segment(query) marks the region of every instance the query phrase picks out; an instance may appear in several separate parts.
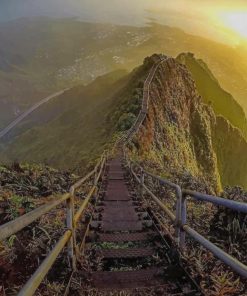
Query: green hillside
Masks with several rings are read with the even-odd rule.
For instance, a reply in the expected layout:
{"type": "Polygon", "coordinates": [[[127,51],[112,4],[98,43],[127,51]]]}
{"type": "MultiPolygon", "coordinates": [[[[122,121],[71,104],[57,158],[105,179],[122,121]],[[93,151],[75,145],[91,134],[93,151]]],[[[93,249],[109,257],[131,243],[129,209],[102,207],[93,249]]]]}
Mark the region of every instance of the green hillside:
{"type": "Polygon", "coordinates": [[[185,53],[178,55],[177,60],[182,63],[185,64],[191,73],[196,83],[197,88],[205,103],[211,105],[217,115],[220,115],[229,120],[233,126],[238,127],[246,138],[247,140],[247,120],[244,112],[242,108],[233,97],[230,93],[226,92],[220,85],[216,78],[211,71],[207,65],[203,60],[195,58],[194,54],[190,53],[184,54],[185,53]]]}
{"type": "MultiPolygon", "coordinates": [[[[154,60],[147,58],[142,66],[137,68],[129,74],[125,71],[115,71],[99,77],[87,86],[77,86],[54,99],[37,110],[12,133],[11,137],[7,137],[0,150],[0,161],[10,162],[14,160],[41,163],[46,163],[58,168],[79,170],[78,169],[86,170],[112,141],[115,133],[130,128],[139,110],[142,99],[143,83],[154,60]]],[[[216,116],[211,108],[207,107],[199,97],[189,72],[174,59],[170,64],[174,66],[174,72],[165,66],[163,71],[156,78],[151,94],[155,99],[155,104],[151,105],[146,128],[147,138],[142,136],[142,144],[139,148],[144,151],[150,145],[150,152],[146,152],[145,157],[152,159],[156,152],[155,167],[158,161],[162,168],[162,173],[169,173],[169,169],[182,173],[188,170],[191,174],[204,178],[207,183],[219,188],[220,178],[223,185],[241,185],[246,186],[244,171],[246,166],[246,160],[244,153],[247,145],[240,132],[221,116],[216,116]],[[241,154],[241,165],[235,163],[241,154]],[[161,87],[160,83],[167,84],[166,88],[161,87]],[[185,94],[183,100],[180,94],[185,94]],[[177,91],[179,83],[180,92],[177,91]],[[156,138],[151,139],[152,135],[156,138]],[[156,110],[157,114],[152,110],[156,110]]],[[[209,86],[215,85],[225,94],[205,64],[203,75],[209,86]]]]}
{"type": "Polygon", "coordinates": [[[245,51],[240,48],[235,49],[200,37],[187,34],[181,30],[152,23],[145,27],[123,26],[81,22],[74,19],[61,19],[36,18],[32,19],[22,19],[0,25],[0,128],[5,126],[19,114],[36,102],[55,91],[81,84],[87,84],[99,76],[120,69],[130,71],[141,63],[145,57],[157,52],[162,52],[175,57],[180,53],[189,51],[193,52],[207,63],[224,89],[230,92],[247,112],[246,94],[247,84],[247,67],[245,51]]]}
{"type": "Polygon", "coordinates": [[[148,61],[143,65],[129,74],[124,71],[117,71],[110,73],[98,78],[87,86],[78,86],[66,92],[66,93],[45,105],[35,112],[32,115],[19,129],[19,135],[15,136],[5,143],[1,150],[0,159],[5,162],[16,160],[41,163],[46,162],[56,167],[76,169],[79,164],[82,167],[88,165],[104,151],[105,145],[111,143],[114,132],[129,129],[139,111],[142,95],[143,81],[150,66],[148,61]],[[26,128],[31,125],[34,127],[26,131],[26,128]]]}

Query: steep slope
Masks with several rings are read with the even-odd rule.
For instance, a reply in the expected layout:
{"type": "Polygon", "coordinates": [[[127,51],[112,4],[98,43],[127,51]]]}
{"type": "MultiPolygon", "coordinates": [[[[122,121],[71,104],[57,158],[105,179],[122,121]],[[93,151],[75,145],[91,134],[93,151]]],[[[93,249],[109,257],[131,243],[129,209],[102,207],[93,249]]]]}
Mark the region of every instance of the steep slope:
{"type": "Polygon", "coordinates": [[[74,19],[61,19],[36,18],[32,19],[22,19],[11,22],[0,24],[0,128],[6,125],[14,118],[33,104],[48,95],[58,90],[83,83],[85,84],[95,79],[96,77],[123,67],[129,71],[141,63],[145,57],[156,52],[165,52],[173,57],[182,52],[190,51],[195,53],[200,58],[204,59],[216,76],[223,88],[233,94],[235,99],[247,110],[246,95],[247,83],[246,79],[247,75],[246,52],[240,48],[236,49],[196,36],[189,35],[178,29],[152,23],[145,27],[122,26],[81,22],[74,19]]]}
{"type": "Polygon", "coordinates": [[[118,130],[129,128],[134,120],[140,106],[142,92],[143,80],[149,68],[149,64],[146,64],[127,75],[125,71],[116,71],[98,78],[93,82],[87,86],[73,88],[42,107],[31,115],[28,121],[24,122],[13,139],[13,137],[7,138],[1,150],[0,157],[3,162],[16,160],[32,162],[46,162],[57,167],[68,168],[75,168],[80,164],[81,167],[87,165],[103,152],[106,144],[111,142],[114,133],[118,130]],[[29,130],[25,131],[29,126],[34,126],[29,130]]]}
{"type": "MultiPolygon", "coordinates": [[[[212,108],[204,103],[197,90],[196,84],[186,66],[171,58],[160,66],[151,85],[150,94],[151,101],[148,116],[134,141],[133,152],[135,156],[148,165],[148,169],[154,169],[164,176],[171,178],[178,175],[190,175],[201,180],[207,188],[211,188],[212,192],[219,192],[224,185],[239,185],[247,187],[247,159],[246,154],[247,144],[239,130],[233,127],[228,120],[215,114],[212,108]]],[[[47,105],[43,106],[39,117],[34,114],[14,138],[7,139],[1,150],[0,156],[1,160],[10,161],[16,160],[24,161],[47,162],[55,167],[70,168],[85,167],[97,158],[111,141],[117,131],[129,129],[139,111],[141,103],[143,83],[155,60],[153,57],[145,59],[144,64],[129,74],[121,71],[110,73],[99,78],[87,86],[74,88],[47,105]],[[25,125],[34,125],[34,127],[27,131],[25,125]]]]}
{"type": "Polygon", "coordinates": [[[207,65],[203,60],[195,58],[194,54],[190,53],[178,55],[177,60],[182,63],[185,64],[191,73],[194,80],[195,80],[198,91],[202,98],[205,103],[212,106],[213,109],[217,115],[221,115],[230,121],[232,125],[239,128],[247,140],[247,120],[244,112],[242,108],[236,101],[233,97],[222,88],[217,80],[207,65]]]}
{"type": "Polygon", "coordinates": [[[148,115],[144,125],[140,130],[135,139],[133,150],[134,155],[150,167],[164,176],[172,178],[176,175],[184,175],[189,174],[199,179],[215,192],[219,191],[223,185],[241,185],[247,188],[247,159],[246,155],[247,147],[247,143],[241,135],[238,129],[234,128],[226,119],[215,115],[212,108],[204,104],[197,90],[191,75],[185,66],[179,63],[174,59],[169,59],[170,61],[164,62],[151,85],[150,94],[151,99],[148,115]],[[237,158],[239,162],[235,162],[237,158]]]}
{"type": "Polygon", "coordinates": [[[247,189],[247,142],[242,136],[238,129],[234,128],[230,123],[221,116],[216,116],[216,123],[213,130],[213,134],[212,141],[215,152],[216,150],[217,158],[218,168],[221,178],[222,184],[231,186],[240,185],[246,189],[247,189]]]}

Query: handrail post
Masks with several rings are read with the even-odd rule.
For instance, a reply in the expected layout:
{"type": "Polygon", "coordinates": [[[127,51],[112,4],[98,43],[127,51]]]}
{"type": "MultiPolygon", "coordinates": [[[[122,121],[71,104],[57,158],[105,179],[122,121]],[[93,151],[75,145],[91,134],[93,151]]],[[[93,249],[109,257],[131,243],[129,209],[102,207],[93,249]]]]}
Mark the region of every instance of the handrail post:
{"type": "Polygon", "coordinates": [[[175,240],[178,246],[180,246],[181,234],[181,213],[182,195],[182,191],[180,187],[178,185],[176,188],[176,198],[177,196],[176,205],[176,213],[175,230],[175,240]]]}
{"type": "Polygon", "coordinates": [[[68,255],[73,271],[77,270],[76,269],[76,259],[75,255],[76,243],[76,238],[74,220],[74,191],[75,191],[74,187],[71,187],[70,192],[70,198],[66,201],[67,215],[66,219],[67,227],[67,228],[71,230],[72,235],[68,243],[68,255]]]}
{"type": "Polygon", "coordinates": [[[187,207],[186,194],[184,193],[182,193],[182,197],[181,212],[181,227],[180,232],[181,230],[180,237],[180,248],[183,252],[183,250],[185,246],[186,232],[184,230],[184,225],[186,225],[187,221],[187,207]]]}
{"type": "Polygon", "coordinates": [[[140,185],[140,195],[143,200],[144,186],[143,188],[144,184],[145,178],[144,172],[142,167],[141,169],[141,171],[140,182],[141,180],[140,185]]]}
{"type": "MultiPolygon", "coordinates": [[[[98,173],[98,168],[96,168],[94,178],[93,185],[96,186],[97,186],[97,176],[98,178],[97,171],[98,173]]],[[[100,163],[100,165],[101,165],[101,164],[100,163]]]]}

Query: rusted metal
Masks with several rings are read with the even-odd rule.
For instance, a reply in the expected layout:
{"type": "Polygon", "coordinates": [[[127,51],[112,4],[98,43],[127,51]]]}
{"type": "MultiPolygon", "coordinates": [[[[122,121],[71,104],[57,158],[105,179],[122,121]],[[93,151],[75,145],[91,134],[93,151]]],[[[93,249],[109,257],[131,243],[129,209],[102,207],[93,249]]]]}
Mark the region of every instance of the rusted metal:
{"type": "Polygon", "coordinates": [[[134,209],[132,208],[126,210],[126,208],[119,209],[109,210],[106,209],[102,214],[102,220],[105,221],[138,221],[138,216],[134,209]]]}
{"type": "Polygon", "coordinates": [[[54,200],[49,202],[42,206],[14,220],[0,226],[0,241],[1,241],[7,238],[21,230],[25,227],[29,225],[33,222],[38,219],[43,215],[47,213],[71,197],[69,193],[67,194],[62,195],[64,196],[59,197],[54,200]]]}
{"type": "Polygon", "coordinates": [[[157,267],[153,268],[139,270],[125,271],[112,272],[106,271],[94,272],[92,275],[93,282],[95,286],[101,289],[110,289],[114,288],[119,289],[128,289],[142,287],[149,287],[157,285],[161,285],[162,269],[157,267]]]}
{"type": "Polygon", "coordinates": [[[101,257],[106,258],[113,258],[111,259],[118,258],[135,258],[151,256],[155,255],[155,251],[151,248],[129,248],[125,249],[107,249],[98,251],[98,255],[101,257]]]}
{"type": "Polygon", "coordinates": [[[113,223],[110,221],[103,221],[102,224],[102,230],[105,231],[140,231],[144,229],[142,222],[138,221],[114,221],[114,223],[113,223]]]}
{"type": "Polygon", "coordinates": [[[107,194],[104,199],[106,201],[126,201],[130,200],[130,197],[126,191],[126,193],[118,190],[109,190],[107,193],[107,194]]]}
{"type": "Polygon", "coordinates": [[[108,183],[107,187],[107,191],[104,197],[104,200],[109,200],[107,201],[113,200],[111,201],[122,200],[130,200],[130,196],[126,185],[122,181],[124,180],[119,179],[117,180],[110,180],[108,183]]]}
{"type": "Polygon", "coordinates": [[[29,296],[33,295],[36,290],[54,263],[56,259],[60,253],[71,237],[72,234],[70,230],[67,230],[47,257],[25,285],[18,294],[18,296],[29,296]]]}
{"type": "MultiPolygon", "coordinates": [[[[20,293],[20,295],[32,295],[50,268],[65,245],[69,241],[68,248],[69,254],[72,260],[72,266],[75,267],[74,257],[74,250],[76,246],[75,229],[77,223],[89,202],[91,198],[98,190],[97,185],[102,175],[102,172],[105,164],[107,153],[104,152],[94,169],[70,188],[70,193],[61,197],[57,200],[49,203],[21,217],[0,227],[0,239],[4,239],[20,230],[34,221],[38,218],[66,200],[67,208],[67,225],[68,229],[59,241],[53,250],[28,282],[20,293]],[[94,184],[76,214],[74,216],[74,195],[76,190],[94,175],[94,184]]],[[[102,229],[108,231],[132,231],[138,231],[143,229],[143,225],[152,225],[147,221],[142,221],[138,220],[138,216],[131,213],[125,215],[125,221],[123,215],[116,216],[118,212],[111,211],[103,213],[102,229]],[[114,220],[114,226],[111,224],[114,220]],[[129,222],[128,218],[132,219],[129,222]]],[[[138,130],[145,118],[147,113],[150,87],[152,81],[155,73],[164,59],[161,59],[154,64],[145,82],[143,96],[142,108],[137,118],[135,123],[129,131],[123,135],[123,139],[128,142],[138,130]]],[[[123,185],[120,186],[111,184],[108,189],[108,200],[103,202],[104,207],[119,209],[124,209],[135,208],[134,202],[129,202],[130,196],[123,185]]],[[[122,169],[121,158],[117,158],[109,164],[108,180],[115,182],[124,180],[124,175],[122,169]]],[[[149,250],[145,248],[145,253],[149,250]]],[[[104,199],[107,200],[107,195],[104,199]]],[[[118,140],[116,144],[120,142],[118,140]]]]}
{"type": "MultiPolygon", "coordinates": [[[[90,237],[96,244],[100,242],[100,250],[92,251],[92,255],[97,257],[97,262],[101,261],[102,267],[107,266],[107,269],[114,267],[116,260],[121,260],[121,266],[135,268],[132,264],[137,264],[142,261],[145,265],[155,261],[160,254],[169,251],[169,245],[158,251],[155,247],[159,246],[160,236],[149,215],[141,206],[140,201],[133,201],[134,196],[127,191],[133,192],[125,185],[126,179],[113,181],[105,178],[105,186],[102,191],[101,200],[96,208],[96,212],[93,216],[97,220],[92,222],[93,229],[90,237]],[[120,200],[105,200],[109,196],[109,192],[117,188],[116,194],[120,194],[122,190],[132,199],[126,201],[120,200]],[[132,245],[121,246],[125,242],[137,242],[132,245]],[[104,242],[112,242],[114,245],[105,246],[104,242]],[[152,227],[151,231],[147,231],[145,227],[152,227]]],[[[93,286],[102,289],[108,289],[110,291],[114,288],[121,290],[126,288],[130,289],[140,287],[157,286],[167,284],[167,292],[169,286],[169,291],[178,292],[182,295],[183,291],[179,285],[175,284],[177,280],[169,282],[164,276],[170,275],[169,267],[170,261],[163,257],[162,262],[167,269],[160,269],[155,273],[156,267],[148,269],[135,270],[128,272],[116,271],[112,272],[106,271],[100,272],[93,272],[91,281],[93,286]]],[[[183,277],[181,282],[187,279],[188,283],[184,284],[182,288],[186,286],[192,286],[191,281],[186,273],[182,269],[183,275],[180,271],[178,277],[183,277]]],[[[116,168],[112,168],[107,171],[113,173],[116,168]]],[[[179,271],[181,267],[175,267],[179,271]]]]}
{"type": "Polygon", "coordinates": [[[151,232],[131,233],[120,233],[114,234],[100,233],[98,237],[99,241],[104,242],[130,242],[145,241],[149,239],[154,237],[156,234],[155,232],[149,231],[151,232]]]}
{"type": "Polygon", "coordinates": [[[101,214],[104,215],[113,215],[117,217],[118,219],[119,215],[132,215],[136,216],[137,214],[134,206],[127,206],[111,207],[113,206],[108,204],[108,206],[100,208],[102,209],[101,214]]]}
{"type": "Polygon", "coordinates": [[[123,180],[124,178],[123,173],[121,173],[115,172],[117,173],[113,172],[115,173],[109,173],[108,178],[110,180],[123,180]]]}
{"type": "Polygon", "coordinates": [[[102,206],[106,208],[106,207],[109,208],[120,208],[127,207],[125,208],[133,207],[134,203],[131,201],[103,201],[102,204],[102,206]]]}

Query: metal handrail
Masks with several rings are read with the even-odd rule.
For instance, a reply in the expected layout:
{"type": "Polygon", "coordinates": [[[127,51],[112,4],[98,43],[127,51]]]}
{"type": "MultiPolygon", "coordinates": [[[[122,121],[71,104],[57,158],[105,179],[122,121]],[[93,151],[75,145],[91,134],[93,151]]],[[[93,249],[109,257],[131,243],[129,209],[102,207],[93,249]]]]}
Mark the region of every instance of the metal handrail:
{"type": "Polygon", "coordinates": [[[149,101],[150,86],[157,70],[162,63],[168,59],[168,57],[163,57],[157,62],[153,65],[144,83],[143,94],[142,106],[140,111],[134,123],[130,129],[125,133],[127,134],[123,136],[124,141],[125,139],[124,146],[130,142],[133,137],[138,131],[143,122],[146,117],[148,111],[149,101]]]}
{"type": "Polygon", "coordinates": [[[65,201],[70,198],[70,194],[66,194],[64,195],[58,199],[51,201],[44,205],[22,216],[17,218],[14,220],[4,224],[0,227],[0,241],[1,241],[7,238],[21,230],[25,227],[29,225],[33,222],[38,219],[43,215],[49,212],[54,208],[65,201]]]}
{"type": "Polygon", "coordinates": [[[240,275],[245,278],[247,278],[247,266],[218,247],[213,243],[208,240],[203,236],[196,231],[194,229],[187,225],[183,225],[182,227],[184,231],[188,234],[201,245],[207,249],[212,253],[219,259],[227,265],[229,266],[236,272],[240,275]]]}
{"type": "Polygon", "coordinates": [[[219,206],[223,206],[227,208],[231,209],[235,211],[247,214],[247,204],[240,202],[235,201],[223,198],[210,195],[204,194],[197,192],[189,190],[183,190],[183,196],[189,196],[195,198],[196,200],[208,202],[212,203],[219,206]]]}
{"type": "Polygon", "coordinates": [[[50,253],[42,263],[36,271],[24,286],[18,294],[18,296],[32,296],[39,286],[59,255],[65,246],[68,242],[72,235],[72,234],[71,230],[67,230],[60,239],[56,245],[50,253]]]}
{"type": "MultiPolygon", "coordinates": [[[[231,267],[242,276],[247,278],[247,267],[236,259],[232,257],[212,243],[186,224],[186,217],[187,213],[186,206],[186,196],[190,196],[196,199],[224,206],[240,212],[247,213],[247,205],[242,203],[237,202],[188,190],[182,190],[180,186],[168,180],[162,178],[146,171],[138,164],[130,162],[126,154],[125,147],[137,132],[144,121],[148,112],[150,86],[155,74],[161,63],[169,58],[162,58],[159,62],[154,64],[144,84],[142,107],[132,127],[119,139],[115,142],[114,147],[118,144],[122,143],[126,160],[129,165],[132,174],[136,180],[141,185],[141,189],[146,191],[152,198],[155,203],[162,209],[174,224],[176,229],[175,236],[175,240],[180,248],[183,249],[185,242],[185,232],[210,251],[222,261],[231,267]],[[162,185],[167,185],[175,190],[177,199],[176,204],[176,214],[173,214],[155,194],[149,189],[145,183],[145,175],[155,179],[162,185]],[[136,164],[141,170],[141,178],[138,177],[133,168],[136,164]]],[[[79,220],[97,189],[97,185],[103,171],[107,157],[105,151],[93,170],[84,177],[71,186],[70,192],[57,199],[46,204],[12,221],[0,226],[0,241],[16,233],[65,201],[67,205],[67,229],[50,253],[18,294],[20,296],[32,296],[67,243],[68,247],[68,255],[71,261],[71,267],[75,270],[75,264],[76,258],[75,254],[76,244],[76,236],[75,232],[76,226],[79,220]],[[94,182],[92,187],[76,213],[74,213],[75,208],[74,205],[75,192],[80,187],[94,175],[94,182]]]]}
{"type": "Polygon", "coordinates": [[[181,199],[177,198],[176,208],[176,215],[173,214],[164,204],[145,184],[142,180],[144,180],[142,175],[147,175],[159,181],[161,185],[168,185],[174,188],[181,187],[167,180],[153,174],[149,173],[142,168],[139,164],[137,165],[141,170],[141,176],[139,179],[133,168],[133,166],[129,160],[126,160],[130,167],[130,171],[136,180],[142,187],[152,198],[156,203],[167,215],[177,228],[179,226],[180,232],[176,232],[174,240],[178,243],[179,248],[183,251],[185,243],[185,233],[186,233],[200,244],[211,252],[224,263],[231,267],[233,270],[243,277],[247,279],[247,266],[218,247],[196,231],[193,228],[186,224],[187,218],[186,196],[190,196],[202,201],[212,203],[218,206],[224,206],[237,212],[246,213],[247,208],[247,204],[226,199],[214,196],[203,194],[189,190],[182,190],[182,202],[179,206],[180,200],[181,199]],[[178,217],[178,209],[180,209],[180,213],[178,217]],[[177,225],[177,220],[179,222],[177,225]]]}
{"type": "Polygon", "coordinates": [[[125,137],[125,143],[123,143],[123,147],[124,157],[129,168],[136,181],[141,185],[141,197],[143,194],[143,189],[151,196],[153,200],[167,215],[174,224],[176,230],[174,239],[182,251],[185,244],[185,233],[188,234],[203,246],[210,251],[223,262],[228,265],[239,274],[247,279],[247,267],[236,259],[231,256],[212,243],[186,224],[187,216],[186,196],[191,196],[192,198],[206,202],[210,202],[219,206],[223,206],[242,213],[247,213],[247,204],[209,195],[203,194],[189,190],[182,190],[180,186],[168,180],[162,178],[146,171],[138,164],[131,161],[128,157],[126,150],[126,145],[130,143],[135,133],[137,133],[147,114],[148,109],[150,86],[155,73],[159,65],[166,59],[164,59],[156,65],[154,64],[150,73],[144,84],[144,90],[142,106],[141,110],[134,124],[125,137]],[[176,215],[173,214],[163,203],[145,184],[145,176],[149,176],[158,181],[162,185],[167,185],[174,189],[175,189],[177,198],[176,205],[176,215]],[[139,167],[141,174],[139,179],[133,168],[134,164],[139,167]]]}
{"type": "MultiPolygon", "coordinates": [[[[66,201],[67,213],[66,221],[68,230],[64,234],[49,255],[43,262],[36,272],[33,275],[23,288],[18,295],[32,295],[38,287],[50,269],[52,265],[66,244],[68,242],[68,254],[70,258],[73,269],[75,269],[75,248],[76,244],[75,229],[78,221],[96,190],[97,190],[97,184],[102,173],[106,158],[105,150],[99,161],[93,170],[69,188],[71,192],[64,195],[58,199],[36,209],[20,217],[1,226],[0,227],[0,240],[3,240],[21,230],[63,202],[66,201]],[[74,205],[75,191],[84,183],[91,178],[95,174],[94,184],[87,196],[75,215],[74,211],[74,205]],[[100,170],[97,176],[97,173],[99,166],[100,170]]],[[[115,146],[124,140],[130,139],[130,138],[138,129],[142,123],[145,117],[147,112],[143,115],[143,107],[147,110],[149,95],[149,88],[148,92],[144,91],[143,96],[142,108],[132,128],[119,139],[115,142],[115,146]]],[[[155,72],[162,60],[158,63],[154,64],[147,78],[145,83],[148,83],[148,88],[155,74],[155,72]]]]}
{"type": "Polygon", "coordinates": [[[68,245],[68,254],[71,260],[72,269],[75,269],[75,252],[76,244],[75,229],[78,221],[89,202],[91,197],[97,189],[97,185],[102,174],[106,159],[105,151],[93,170],[73,185],[70,187],[70,192],[49,202],[26,214],[0,226],[0,241],[5,239],[18,232],[38,219],[43,215],[49,212],[56,207],[66,201],[67,205],[67,229],[49,254],[29,280],[24,286],[19,293],[18,296],[29,296],[33,295],[59,255],[67,243],[68,245]],[[77,189],[94,175],[95,175],[94,179],[93,186],[86,198],[83,202],[76,214],[74,214],[74,194],[77,189]]]}
{"type": "Polygon", "coordinates": [[[165,211],[165,212],[171,220],[173,222],[175,222],[176,218],[176,216],[162,203],[148,187],[143,183],[141,183],[141,178],[138,178],[137,174],[134,171],[132,167],[131,166],[131,170],[132,174],[135,178],[138,183],[141,184],[148,194],[151,195],[151,196],[156,203],[157,204],[158,204],[161,209],[165,211]]]}
{"type": "MultiPolygon", "coordinates": [[[[182,217],[181,218],[182,197],[182,190],[180,186],[168,180],[162,179],[162,178],[151,173],[143,169],[139,164],[135,162],[130,161],[128,162],[131,167],[135,166],[139,167],[142,176],[141,177],[142,184],[141,184],[146,191],[151,195],[153,195],[153,193],[144,185],[145,176],[148,176],[158,181],[160,185],[166,185],[174,189],[175,191],[176,196],[177,200],[176,205],[176,216],[173,215],[169,209],[165,207],[163,210],[165,211],[170,218],[175,224],[175,240],[179,245],[181,236],[180,235],[180,228],[182,217]]],[[[160,200],[156,200],[156,196],[152,196],[155,201],[161,206],[159,203],[161,203],[160,200]]],[[[132,169],[132,174],[134,173],[132,169]]]]}

